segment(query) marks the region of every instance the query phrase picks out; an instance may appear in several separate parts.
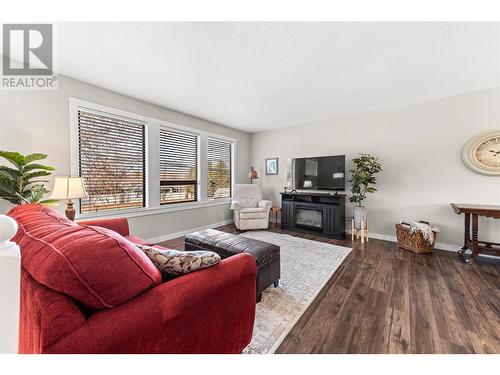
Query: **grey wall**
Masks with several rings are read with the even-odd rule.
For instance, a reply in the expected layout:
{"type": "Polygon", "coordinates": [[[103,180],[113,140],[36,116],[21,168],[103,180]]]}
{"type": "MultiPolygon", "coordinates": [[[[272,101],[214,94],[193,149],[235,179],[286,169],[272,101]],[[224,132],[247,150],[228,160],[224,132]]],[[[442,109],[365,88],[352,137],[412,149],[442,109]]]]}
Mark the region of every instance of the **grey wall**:
{"type": "MultiPolygon", "coordinates": [[[[23,153],[41,152],[49,155],[45,162],[56,168],[55,175],[70,175],[70,143],[69,96],[178,124],[236,139],[236,155],[237,161],[236,182],[245,182],[249,164],[250,138],[249,134],[173,111],[63,76],[59,76],[59,88],[54,91],[0,91],[0,149],[16,151],[23,153]]],[[[193,228],[208,225],[230,219],[231,215],[228,204],[226,205],[129,218],[131,230],[136,234],[146,238],[152,238],[193,228]]],[[[5,213],[12,207],[4,201],[0,201],[0,213],[5,213]]],[[[57,209],[64,211],[64,204],[57,209]]]]}
{"type": "MultiPolygon", "coordinates": [[[[352,158],[359,152],[371,153],[379,157],[384,169],[378,178],[378,192],[370,195],[364,203],[368,207],[369,230],[382,238],[390,238],[395,235],[394,224],[403,219],[426,219],[440,227],[439,243],[459,245],[463,238],[463,218],[453,213],[449,202],[500,204],[500,177],[490,177],[477,174],[468,169],[461,161],[461,150],[466,141],[477,133],[491,129],[500,128],[500,87],[476,92],[381,111],[366,113],[330,121],[252,134],[251,143],[251,159],[258,172],[265,196],[276,203],[280,200],[279,193],[286,184],[286,162],[288,158],[327,155],[346,154],[348,170],[352,158]],[[270,157],[279,157],[279,176],[265,176],[264,159],[270,157]]],[[[500,221],[482,219],[480,223],[480,237],[500,242],[500,221]]],[[[348,203],[347,215],[352,213],[352,205],[348,203]]]]}

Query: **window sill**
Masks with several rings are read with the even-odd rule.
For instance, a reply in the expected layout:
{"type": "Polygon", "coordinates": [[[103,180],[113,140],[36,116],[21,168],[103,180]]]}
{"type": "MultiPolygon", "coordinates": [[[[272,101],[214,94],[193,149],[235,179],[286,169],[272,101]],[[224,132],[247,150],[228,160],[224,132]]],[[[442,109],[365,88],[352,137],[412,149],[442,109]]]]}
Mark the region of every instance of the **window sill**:
{"type": "Polygon", "coordinates": [[[230,205],[231,201],[231,198],[225,198],[203,202],[185,203],[181,203],[168,205],[164,205],[159,207],[149,208],[150,207],[131,209],[117,210],[102,212],[79,214],[76,216],[76,220],[80,220],[100,218],[113,218],[124,217],[128,218],[161,214],[210,207],[230,205]]]}

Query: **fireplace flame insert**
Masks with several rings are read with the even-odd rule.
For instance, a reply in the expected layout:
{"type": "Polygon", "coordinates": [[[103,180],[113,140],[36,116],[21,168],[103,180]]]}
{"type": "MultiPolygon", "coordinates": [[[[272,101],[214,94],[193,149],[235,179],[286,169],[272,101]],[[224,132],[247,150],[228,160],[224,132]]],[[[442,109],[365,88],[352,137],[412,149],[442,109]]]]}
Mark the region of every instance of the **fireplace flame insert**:
{"type": "Polygon", "coordinates": [[[303,206],[296,205],[295,210],[295,226],[303,228],[322,231],[323,226],[323,210],[315,207],[303,206]]]}

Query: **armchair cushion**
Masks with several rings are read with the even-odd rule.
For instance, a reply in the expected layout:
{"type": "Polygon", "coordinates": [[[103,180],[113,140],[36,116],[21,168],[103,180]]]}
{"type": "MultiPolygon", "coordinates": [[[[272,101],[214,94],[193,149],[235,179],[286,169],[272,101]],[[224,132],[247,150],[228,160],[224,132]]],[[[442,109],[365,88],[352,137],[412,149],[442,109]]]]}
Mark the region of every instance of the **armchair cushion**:
{"type": "Polygon", "coordinates": [[[25,204],[12,209],[8,214],[19,223],[19,229],[13,240],[19,244],[22,253],[21,264],[37,282],[71,297],[91,310],[97,310],[115,307],[162,282],[161,274],[145,254],[132,243],[112,230],[100,227],[78,225],[55,211],[38,204],[25,204]]]}
{"type": "Polygon", "coordinates": [[[262,207],[259,207],[255,208],[249,208],[241,209],[240,212],[240,219],[265,219],[267,216],[267,212],[266,208],[262,207]]]}

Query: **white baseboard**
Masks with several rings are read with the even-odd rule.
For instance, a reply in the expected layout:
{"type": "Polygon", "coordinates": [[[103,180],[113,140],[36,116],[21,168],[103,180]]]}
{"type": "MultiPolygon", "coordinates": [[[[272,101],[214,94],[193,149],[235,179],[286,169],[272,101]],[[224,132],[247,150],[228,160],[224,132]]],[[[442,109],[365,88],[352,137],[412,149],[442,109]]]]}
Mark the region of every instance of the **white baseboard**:
{"type": "MultiPolygon", "coordinates": [[[[462,247],[459,245],[455,245],[437,242],[436,241],[435,247],[436,249],[448,251],[456,252],[462,247]]],[[[392,235],[379,234],[375,233],[368,233],[369,238],[371,238],[388,241],[397,243],[397,237],[392,235]]],[[[351,234],[350,230],[345,231],[349,234],[351,234]]]]}
{"type": "Polygon", "coordinates": [[[187,229],[182,231],[167,234],[152,238],[147,239],[147,241],[153,243],[157,243],[165,241],[184,236],[190,233],[206,229],[209,229],[229,224],[233,223],[233,219],[229,219],[227,220],[210,224],[198,227],[192,228],[187,229]]]}
{"type": "MultiPolygon", "coordinates": [[[[147,241],[153,243],[157,243],[180,237],[184,236],[190,233],[206,229],[216,228],[217,227],[233,223],[233,219],[229,219],[227,220],[185,230],[156,237],[147,239],[147,241]]],[[[452,252],[456,252],[462,247],[459,245],[455,245],[437,242],[435,246],[436,249],[448,251],[452,252]]],[[[373,233],[368,233],[369,238],[388,241],[396,243],[397,241],[396,236],[390,235],[381,234],[373,233]]],[[[482,254],[481,256],[490,257],[494,256],[486,255],[482,254]]],[[[346,233],[351,234],[351,230],[347,230],[346,233]]]]}

